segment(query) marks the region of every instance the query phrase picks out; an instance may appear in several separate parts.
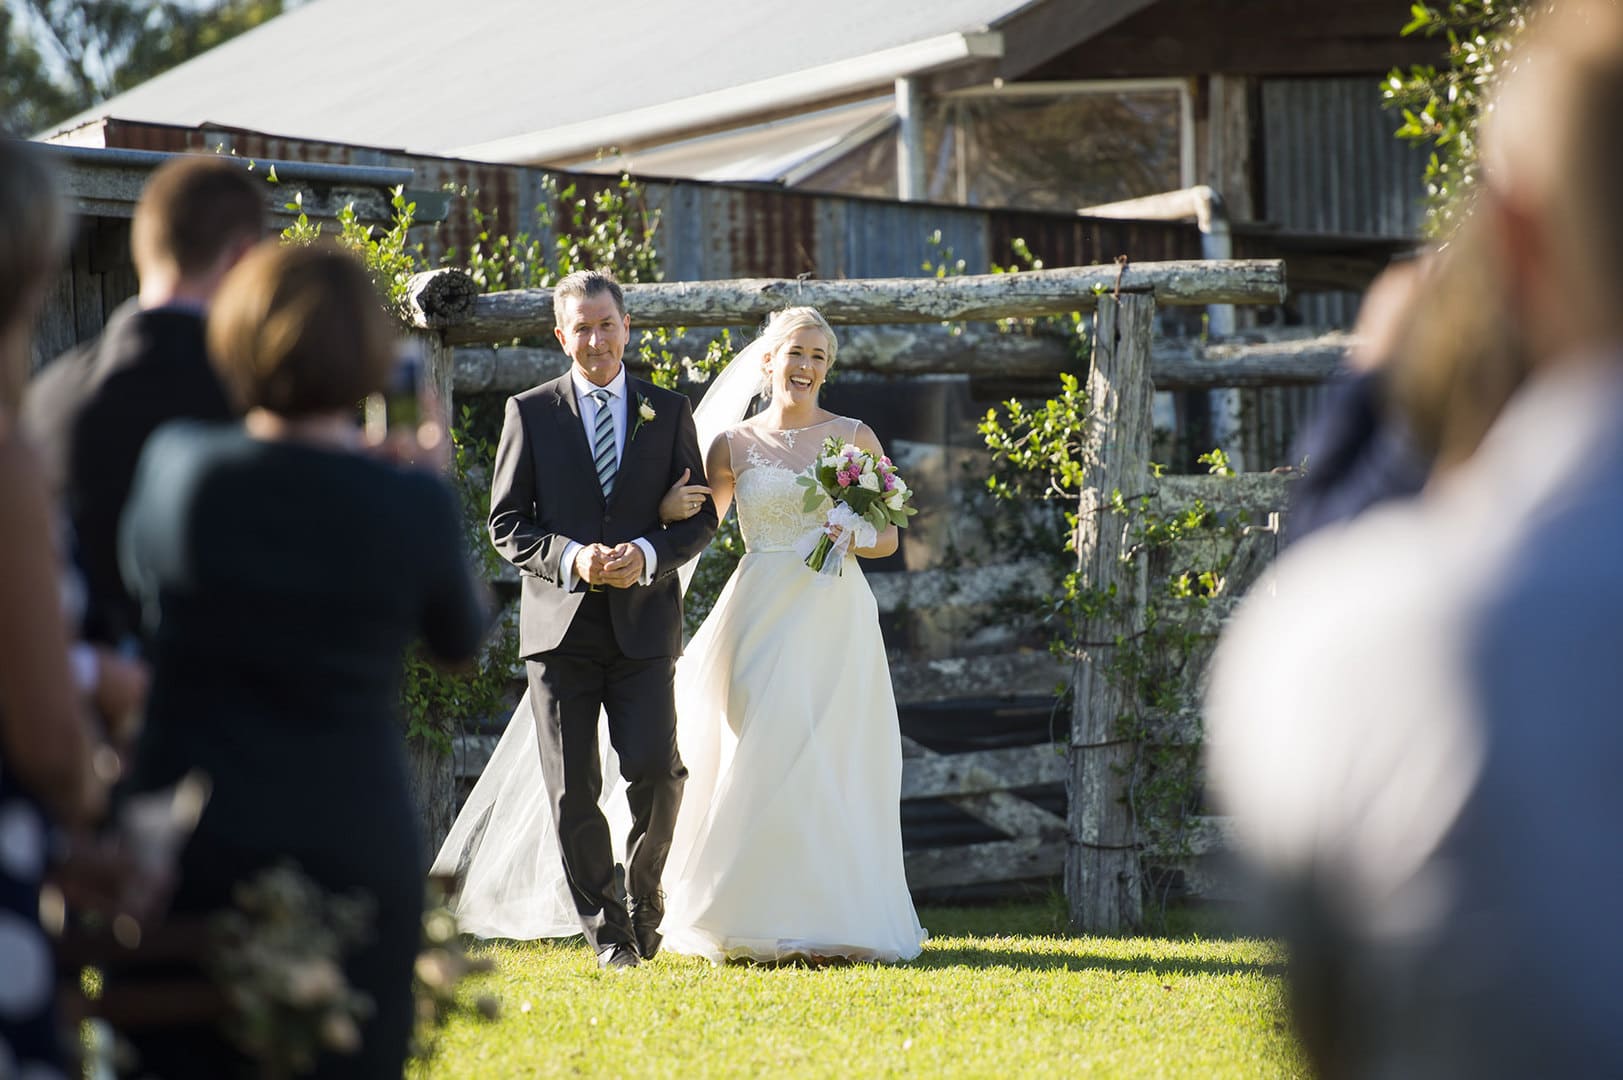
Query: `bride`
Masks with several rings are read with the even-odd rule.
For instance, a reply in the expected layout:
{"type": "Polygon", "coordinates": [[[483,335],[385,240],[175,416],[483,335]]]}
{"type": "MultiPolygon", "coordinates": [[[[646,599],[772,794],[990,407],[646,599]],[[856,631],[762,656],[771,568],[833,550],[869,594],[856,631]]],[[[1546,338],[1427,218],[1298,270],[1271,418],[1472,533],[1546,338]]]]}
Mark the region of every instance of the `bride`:
{"type": "MultiPolygon", "coordinates": [[[[823,410],[816,399],[836,355],[836,336],[817,310],[801,306],[774,313],[762,335],[723,371],[694,412],[710,486],[719,513],[736,500],[746,553],[676,667],[677,744],[689,774],[663,881],[668,906],[660,929],[670,951],[710,958],[773,961],[798,957],[892,962],[916,957],[924,939],[904,879],[899,817],[901,759],[899,729],[876,605],[855,558],[891,555],[899,542],[893,525],[870,545],[847,551],[841,575],[816,574],[804,565],[802,541],[823,529],[827,505],[808,513],[799,483],[830,435],[881,454],[880,442],[864,423],[823,410]],[[768,398],[761,413],[739,422],[759,392],[768,398]]],[[[433,872],[464,875],[455,909],[463,931],[486,937],[567,937],[580,932],[543,789],[530,709],[522,701],[434,863],[433,872]]],[[[618,844],[630,825],[621,782],[602,799],[618,844]]],[[[669,521],[691,514],[680,488],[661,507],[669,521]]],[[[617,774],[608,740],[603,738],[606,776],[617,774]]]]}

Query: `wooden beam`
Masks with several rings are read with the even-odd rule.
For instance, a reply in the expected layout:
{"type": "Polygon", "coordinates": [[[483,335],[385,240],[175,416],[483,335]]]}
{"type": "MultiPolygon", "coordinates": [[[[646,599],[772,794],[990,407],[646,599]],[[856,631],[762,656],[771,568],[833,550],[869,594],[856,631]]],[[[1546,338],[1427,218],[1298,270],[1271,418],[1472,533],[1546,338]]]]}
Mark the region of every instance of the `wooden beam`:
{"type": "Polygon", "coordinates": [[[1277,341],[1228,340],[1208,342],[1159,340],[1152,345],[1151,376],[1157,390],[1190,390],[1232,387],[1261,387],[1318,384],[1333,376],[1356,339],[1347,333],[1333,332],[1311,337],[1277,341]]]}
{"type": "Polygon", "coordinates": [[[1053,745],[1030,746],[907,759],[904,765],[901,799],[935,798],[993,792],[1065,781],[1067,760],[1053,745]]]}
{"type": "MultiPolygon", "coordinates": [[[[1063,840],[1065,833],[1064,819],[1009,791],[993,791],[985,793],[946,797],[945,801],[972,817],[1015,838],[1037,837],[1047,840],[1063,840]]],[[[940,761],[951,756],[938,753],[903,735],[903,782],[905,787],[910,772],[916,772],[921,761],[940,761]]]]}
{"type": "Polygon", "coordinates": [[[1060,873],[1065,861],[1065,843],[1035,838],[1019,839],[914,851],[904,854],[905,872],[909,887],[915,890],[926,888],[1052,877],[1060,873]]]}
{"type": "MultiPolygon", "coordinates": [[[[1438,38],[1402,37],[1399,31],[1407,12],[1392,0],[1339,0],[1308,5],[1313,11],[1304,14],[1302,0],[1248,0],[1243,4],[1220,4],[1207,0],[1160,0],[1153,7],[1137,12],[1083,41],[1053,53],[1049,61],[1019,75],[1023,79],[1042,80],[1181,76],[1216,73],[1262,75],[1379,75],[1392,68],[1417,63],[1439,64],[1445,59],[1445,42],[1438,38]]],[[[1006,54],[1017,45],[1005,31],[1006,54]]]]}
{"type": "Polygon", "coordinates": [[[1074,48],[1081,48],[1107,30],[1154,4],[1158,0],[1045,0],[1025,7],[998,27],[1004,38],[1004,51],[998,75],[1006,79],[1023,79],[1049,60],[1074,48]]]}
{"type": "Polygon", "coordinates": [[[1161,516],[1179,513],[1192,507],[1198,500],[1210,509],[1222,512],[1244,511],[1260,524],[1269,513],[1283,511],[1289,503],[1289,488],[1296,478],[1293,474],[1246,473],[1228,477],[1193,475],[1167,475],[1153,480],[1155,512],[1161,516]]]}
{"type": "MultiPolygon", "coordinates": [[[[1057,377],[1060,372],[1079,372],[1084,368],[1070,340],[1050,335],[1005,334],[971,327],[956,335],[949,328],[928,323],[903,326],[852,326],[839,330],[838,368],[886,375],[961,374],[1017,378],[1057,377]]],[[[1213,388],[1317,385],[1333,375],[1354,339],[1340,332],[1276,342],[1243,340],[1210,342],[1159,339],[1152,348],[1151,374],[1157,390],[1205,390],[1213,388]]],[[[567,372],[570,360],[559,350],[525,347],[461,346],[455,350],[455,390],[459,393],[515,393],[567,372]]],[[[673,340],[669,348],[677,355],[700,356],[717,333],[697,329],[673,340]]]]}
{"type": "MultiPolygon", "coordinates": [[[[1174,305],[1280,303],[1286,294],[1284,263],[1278,260],[1199,261],[1195,260],[1037,270],[1013,274],[947,277],[837,280],[743,279],[723,281],[634,284],[625,286],[626,305],[634,326],[751,326],[781,307],[800,304],[814,305],[833,323],[881,324],[953,321],[986,321],[1090,311],[1103,291],[1154,295],[1159,303],[1174,305]]],[[[436,307],[414,307],[414,323],[425,330],[443,327],[449,344],[493,343],[528,337],[549,337],[554,327],[550,289],[523,289],[477,297],[470,316],[436,307]]],[[[442,292],[423,286],[418,295],[429,302],[442,292]]],[[[461,273],[448,267],[430,274],[461,273]]]]}

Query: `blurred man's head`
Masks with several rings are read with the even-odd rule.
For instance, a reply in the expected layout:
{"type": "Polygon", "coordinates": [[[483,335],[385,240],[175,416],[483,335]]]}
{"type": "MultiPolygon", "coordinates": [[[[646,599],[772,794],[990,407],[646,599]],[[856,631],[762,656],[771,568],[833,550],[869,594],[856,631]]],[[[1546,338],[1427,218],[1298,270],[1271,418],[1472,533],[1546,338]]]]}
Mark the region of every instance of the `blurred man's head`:
{"type": "Polygon", "coordinates": [[[185,156],[168,162],[153,173],[136,206],[132,226],[132,251],[140,285],[141,306],[154,307],[177,302],[207,306],[223,277],[236,261],[266,234],[266,217],[262,184],[240,161],[223,157],[185,156]]]}
{"type": "Polygon", "coordinates": [[[290,420],[355,409],[356,403],[383,388],[394,363],[398,332],[384,311],[382,299],[356,256],[327,242],[301,248],[267,240],[244,257],[228,276],[208,316],[207,337],[211,360],[238,411],[261,409],[290,420]]]}
{"type": "Polygon", "coordinates": [[[1563,0],[1538,15],[1512,55],[1510,67],[1483,122],[1481,211],[1498,237],[1507,276],[1507,301],[1525,336],[1533,363],[1541,364],[1596,347],[1623,342],[1623,197],[1623,5],[1614,0],[1563,0]]]}

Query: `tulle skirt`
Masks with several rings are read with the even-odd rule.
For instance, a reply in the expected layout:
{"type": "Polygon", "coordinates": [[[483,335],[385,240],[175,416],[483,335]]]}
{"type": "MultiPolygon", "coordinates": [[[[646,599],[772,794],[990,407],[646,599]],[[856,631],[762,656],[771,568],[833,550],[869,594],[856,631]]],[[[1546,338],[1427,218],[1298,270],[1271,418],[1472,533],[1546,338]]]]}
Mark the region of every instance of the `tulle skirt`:
{"type": "MultiPolygon", "coordinates": [[[[664,877],[668,911],[662,926],[667,950],[719,960],[733,958],[769,961],[798,956],[894,961],[916,957],[924,939],[905,881],[899,818],[901,751],[896,709],[874,599],[853,558],[840,576],[812,574],[792,551],[747,553],[676,667],[678,742],[689,776],[664,877]]],[[[481,937],[568,937],[581,930],[564,882],[556,833],[541,783],[532,715],[523,701],[435,862],[435,871],[461,871],[466,877],[456,908],[462,928],[481,937]]],[[[603,806],[618,846],[630,825],[621,784],[606,785],[603,806]]],[[[603,733],[605,776],[617,776],[616,762],[603,733]]]]}

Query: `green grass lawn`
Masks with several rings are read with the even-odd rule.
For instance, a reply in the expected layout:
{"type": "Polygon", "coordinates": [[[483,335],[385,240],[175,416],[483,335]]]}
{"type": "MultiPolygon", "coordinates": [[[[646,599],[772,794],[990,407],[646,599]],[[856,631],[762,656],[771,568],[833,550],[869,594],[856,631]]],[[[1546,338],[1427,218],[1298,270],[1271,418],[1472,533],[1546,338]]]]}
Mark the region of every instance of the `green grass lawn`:
{"type": "Polygon", "coordinates": [[[1272,1077],[1306,1075],[1284,1021],[1279,948],[1263,940],[1210,936],[1214,923],[1175,917],[1168,937],[1103,938],[1067,936],[1057,903],[1014,907],[921,909],[920,918],[933,934],[920,959],[902,966],[784,967],[725,965],[665,954],[630,974],[602,974],[581,942],[475,943],[471,951],[495,961],[495,971],[469,979],[468,992],[492,994],[501,1002],[498,1021],[457,1017],[440,1035],[437,1056],[413,1078],[793,1076],[797,1077],[942,1076],[1272,1077]]]}

